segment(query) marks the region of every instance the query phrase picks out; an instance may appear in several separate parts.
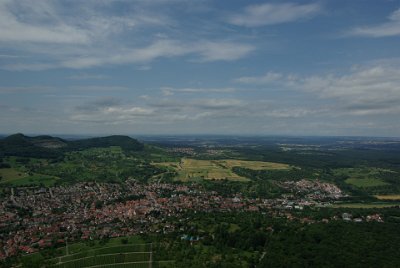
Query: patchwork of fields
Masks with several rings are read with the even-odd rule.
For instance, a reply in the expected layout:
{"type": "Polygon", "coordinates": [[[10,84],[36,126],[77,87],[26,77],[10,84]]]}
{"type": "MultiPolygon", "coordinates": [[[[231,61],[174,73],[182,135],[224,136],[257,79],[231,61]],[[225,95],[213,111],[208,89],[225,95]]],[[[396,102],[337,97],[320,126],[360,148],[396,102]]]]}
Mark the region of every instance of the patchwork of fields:
{"type": "Polygon", "coordinates": [[[390,185],[390,184],[381,179],[382,175],[387,174],[395,174],[395,172],[386,169],[366,167],[358,168],[343,168],[335,170],[335,175],[340,176],[346,176],[349,178],[344,181],[348,184],[361,188],[376,187],[390,185]]]}
{"type": "Polygon", "coordinates": [[[10,184],[14,186],[29,185],[37,185],[42,184],[46,186],[52,186],[57,179],[58,181],[58,177],[34,173],[27,173],[14,168],[3,168],[5,169],[0,169],[0,175],[1,177],[0,184],[10,184]]]}
{"type": "Polygon", "coordinates": [[[239,167],[257,170],[287,170],[292,167],[286,164],[257,161],[248,161],[231,159],[221,160],[201,160],[186,158],[182,158],[181,162],[173,162],[155,163],[155,165],[160,166],[169,167],[178,173],[177,179],[183,181],[187,181],[195,179],[224,179],[236,181],[248,181],[247,178],[235,174],[232,170],[233,167],[239,167]]]}

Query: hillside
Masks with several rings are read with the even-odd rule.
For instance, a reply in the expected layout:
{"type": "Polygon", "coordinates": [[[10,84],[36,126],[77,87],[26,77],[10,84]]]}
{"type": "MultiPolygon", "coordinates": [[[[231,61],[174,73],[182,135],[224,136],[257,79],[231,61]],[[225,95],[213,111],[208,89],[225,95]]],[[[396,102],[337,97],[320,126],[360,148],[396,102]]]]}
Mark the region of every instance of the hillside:
{"type": "Polygon", "coordinates": [[[68,149],[75,150],[85,149],[97,147],[104,147],[117,146],[121,147],[124,151],[139,151],[144,149],[144,145],[136,140],[127,136],[117,135],[113,135],[111,136],[85,139],[72,141],[68,141],[68,149]]]}
{"type": "Polygon", "coordinates": [[[57,158],[60,154],[59,148],[65,147],[67,144],[65,141],[59,138],[55,138],[50,136],[45,136],[29,137],[19,133],[8,136],[0,141],[0,156],[22,156],[27,157],[50,158],[57,158]]]}
{"type": "Polygon", "coordinates": [[[86,149],[90,148],[101,147],[119,146],[126,151],[138,151],[143,150],[144,145],[134,139],[127,136],[121,136],[117,135],[105,137],[84,139],[80,140],[68,141],[57,137],[47,136],[48,135],[42,136],[30,137],[20,133],[6,137],[0,141],[0,155],[7,156],[40,157],[38,158],[56,158],[60,156],[65,152],[69,151],[86,149]]]}

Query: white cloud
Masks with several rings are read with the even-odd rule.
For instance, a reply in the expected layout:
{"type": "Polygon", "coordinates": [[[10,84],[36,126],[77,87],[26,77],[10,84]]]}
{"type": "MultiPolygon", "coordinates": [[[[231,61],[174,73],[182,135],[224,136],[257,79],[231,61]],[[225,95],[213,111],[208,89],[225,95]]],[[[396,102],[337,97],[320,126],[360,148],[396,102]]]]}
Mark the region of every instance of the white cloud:
{"type": "Polygon", "coordinates": [[[175,94],[175,93],[194,94],[214,93],[232,93],[236,91],[234,88],[176,88],[166,87],[162,87],[161,90],[164,96],[171,96],[175,94]]]}
{"type": "Polygon", "coordinates": [[[77,74],[69,76],[69,79],[74,80],[100,80],[109,78],[110,77],[106,75],[96,74],[90,74],[80,73],[82,74],[77,74]]]}
{"type": "Polygon", "coordinates": [[[114,86],[94,85],[72,86],[47,86],[34,85],[30,86],[23,86],[19,87],[13,86],[8,87],[6,86],[0,86],[0,93],[6,94],[19,94],[23,93],[27,94],[29,93],[36,94],[45,92],[49,93],[60,94],[60,92],[67,94],[68,93],[95,93],[114,92],[118,92],[127,91],[131,88],[120,86],[114,86]]]}
{"type": "Polygon", "coordinates": [[[267,72],[264,76],[256,77],[249,76],[245,77],[241,77],[234,80],[235,82],[247,84],[267,84],[272,82],[281,80],[283,77],[284,76],[280,73],[272,72],[267,72]]]}
{"type": "Polygon", "coordinates": [[[55,64],[45,63],[12,63],[8,64],[0,65],[0,69],[11,71],[41,71],[59,67],[55,64]]]}
{"type": "Polygon", "coordinates": [[[150,108],[127,104],[122,103],[120,100],[112,98],[104,98],[96,101],[84,104],[85,105],[78,106],[70,117],[71,120],[76,121],[82,121],[102,123],[119,124],[129,122],[134,122],[150,116],[154,116],[154,110],[150,108]]]}
{"type": "Polygon", "coordinates": [[[242,58],[247,55],[255,49],[254,46],[248,44],[244,44],[229,42],[213,42],[207,41],[199,43],[196,47],[194,47],[201,56],[201,61],[231,61],[236,60],[242,58]]]}
{"type": "Polygon", "coordinates": [[[298,118],[307,116],[322,112],[320,111],[322,110],[314,110],[305,108],[291,107],[293,108],[288,108],[274,109],[265,111],[262,115],[265,116],[276,118],[298,118]]]}
{"type": "Polygon", "coordinates": [[[383,37],[396,36],[400,35],[400,9],[399,9],[395,11],[388,17],[389,22],[383,23],[378,25],[368,26],[356,27],[349,31],[348,35],[354,36],[371,37],[376,38],[383,37]]]}
{"type": "Polygon", "coordinates": [[[158,40],[147,46],[146,47],[130,49],[124,49],[123,53],[121,52],[115,52],[110,55],[108,54],[97,55],[88,57],[78,57],[66,60],[60,64],[61,66],[69,68],[73,68],[78,69],[83,68],[87,68],[104,65],[115,64],[142,63],[146,63],[158,58],[162,57],[166,57],[181,56],[187,54],[191,52],[189,47],[184,46],[175,41],[169,40],[158,40]]]}
{"type": "Polygon", "coordinates": [[[12,1],[4,0],[0,2],[0,28],[2,29],[0,32],[0,42],[30,42],[53,43],[82,44],[88,43],[90,39],[89,33],[76,27],[69,25],[55,17],[56,12],[53,6],[47,1],[37,1],[33,6],[30,2],[30,10],[26,10],[26,1],[12,1]],[[24,17],[28,17],[29,21],[23,21],[24,17]]]}
{"type": "Polygon", "coordinates": [[[242,100],[234,99],[206,99],[202,100],[199,100],[195,102],[191,103],[195,106],[202,109],[211,109],[209,110],[218,109],[216,110],[223,109],[231,109],[231,108],[235,109],[241,107],[245,104],[242,100]]]}
{"type": "MultiPolygon", "coordinates": [[[[81,69],[105,65],[138,64],[148,63],[159,58],[166,58],[192,55],[197,58],[202,62],[217,61],[231,61],[244,57],[254,50],[253,46],[245,44],[222,41],[223,42],[215,41],[201,41],[197,43],[180,42],[173,40],[165,39],[155,41],[147,46],[139,48],[123,49],[123,51],[115,52],[111,54],[105,53],[98,53],[95,55],[87,57],[83,56],[69,58],[59,63],[57,67],[63,67],[77,69],[81,69]]],[[[53,68],[55,65],[39,64],[35,64],[31,65],[27,64],[19,65],[7,65],[3,68],[15,70],[42,70],[47,68],[45,67],[53,68]]]]}
{"type": "Polygon", "coordinates": [[[267,86],[273,84],[278,84],[283,88],[292,88],[313,94],[320,98],[325,99],[335,100],[337,105],[336,109],[342,112],[358,115],[385,114],[392,114],[400,112],[400,69],[396,66],[384,64],[368,66],[354,68],[344,75],[333,74],[309,76],[301,76],[287,75],[275,73],[268,73],[264,76],[244,77],[234,80],[237,82],[250,84],[267,86]]]}
{"type": "MultiPolygon", "coordinates": [[[[84,1],[77,4],[67,6],[61,1],[37,0],[34,5],[28,0],[15,1],[7,0],[0,0],[0,48],[10,49],[15,53],[24,57],[1,57],[6,60],[0,64],[1,69],[16,71],[39,71],[57,68],[66,68],[79,69],[103,66],[127,64],[136,64],[143,70],[150,68],[147,64],[157,59],[187,56],[191,57],[191,62],[232,61],[245,57],[256,48],[252,45],[243,43],[238,41],[209,39],[203,36],[199,38],[189,38],[183,26],[179,25],[168,16],[169,12],[156,9],[142,1],[137,2],[133,6],[131,1],[122,1],[129,11],[115,13],[109,7],[117,2],[97,1],[84,1]]],[[[171,1],[163,1],[164,5],[171,1]]]]}
{"type": "Polygon", "coordinates": [[[319,12],[321,8],[318,4],[304,4],[288,3],[284,3],[274,4],[267,3],[263,4],[257,5],[252,5],[245,8],[244,12],[240,14],[234,14],[228,17],[227,20],[229,23],[240,26],[253,27],[277,24],[300,20],[301,19],[308,18],[315,14],[319,12]]]}
{"type": "Polygon", "coordinates": [[[3,93],[19,94],[24,93],[30,93],[45,92],[52,91],[52,88],[47,86],[34,86],[16,87],[8,87],[0,86],[0,94],[3,93]]]}

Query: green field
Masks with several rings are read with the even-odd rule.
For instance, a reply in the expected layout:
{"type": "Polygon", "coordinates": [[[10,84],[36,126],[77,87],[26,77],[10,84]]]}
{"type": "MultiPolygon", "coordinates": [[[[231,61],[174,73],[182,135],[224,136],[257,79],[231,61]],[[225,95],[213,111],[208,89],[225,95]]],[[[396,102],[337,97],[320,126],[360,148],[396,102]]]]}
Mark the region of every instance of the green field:
{"type": "Polygon", "coordinates": [[[153,267],[171,267],[171,261],[167,260],[164,261],[156,260],[156,256],[151,243],[147,243],[135,235],[132,237],[111,238],[107,242],[95,241],[76,243],[68,245],[68,251],[65,247],[56,249],[56,257],[49,259],[44,258],[40,252],[28,255],[22,257],[22,267],[30,267],[35,260],[42,259],[42,263],[45,267],[64,268],[105,267],[135,267],[140,268],[149,266],[151,260],[153,267]]]}
{"type": "Polygon", "coordinates": [[[5,169],[0,169],[0,175],[2,179],[1,182],[8,182],[30,176],[26,173],[13,168],[3,168],[5,169]]]}
{"type": "Polygon", "coordinates": [[[186,158],[182,158],[180,162],[173,162],[155,163],[155,165],[171,168],[178,173],[177,179],[183,181],[188,181],[196,179],[214,179],[218,180],[222,179],[226,179],[234,181],[248,181],[247,178],[235,174],[232,170],[233,167],[239,167],[257,170],[286,170],[290,169],[290,166],[286,164],[267,162],[257,161],[248,161],[231,159],[221,160],[201,160],[186,158]]]}
{"type": "Polygon", "coordinates": [[[335,175],[349,177],[344,181],[348,184],[353,185],[359,188],[377,187],[382,186],[391,185],[380,178],[384,175],[391,174],[396,174],[392,171],[387,169],[376,168],[370,167],[359,167],[357,168],[346,168],[336,169],[334,172],[335,175]]]}
{"type": "Polygon", "coordinates": [[[10,184],[14,186],[33,185],[38,185],[42,184],[46,186],[52,186],[58,179],[57,177],[53,176],[46,175],[34,173],[28,173],[21,171],[18,170],[14,168],[8,168],[4,169],[0,169],[0,174],[2,179],[0,180],[0,184],[10,184]]]}
{"type": "Polygon", "coordinates": [[[337,203],[333,205],[332,206],[332,207],[337,208],[386,208],[400,205],[400,203],[392,202],[388,203],[337,203]]]}
{"type": "Polygon", "coordinates": [[[55,258],[49,261],[51,267],[69,268],[76,267],[86,267],[119,264],[135,264],[131,267],[144,267],[150,262],[151,249],[150,244],[133,244],[131,245],[123,245],[101,248],[94,250],[82,251],[82,252],[55,258]]]}
{"type": "Polygon", "coordinates": [[[376,198],[380,200],[400,200],[400,195],[375,195],[376,198]]]}
{"type": "Polygon", "coordinates": [[[360,179],[356,178],[350,178],[344,181],[347,183],[353,185],[360,188],[374,187],[381,186],[389,185],[389,184],[379,179],[371,178],[360,179]]]}
{"type": "Polygon", "coordinates": [[[226,160],[218,160],[217,163],[222,165],[228,168],[239,167],[246,168],[254,170],[287,170],[291,168],[291,166],[286,164],[280,163],[271,162],[255,161],[236,160],[234,159],[228,159],[226,160]]]}

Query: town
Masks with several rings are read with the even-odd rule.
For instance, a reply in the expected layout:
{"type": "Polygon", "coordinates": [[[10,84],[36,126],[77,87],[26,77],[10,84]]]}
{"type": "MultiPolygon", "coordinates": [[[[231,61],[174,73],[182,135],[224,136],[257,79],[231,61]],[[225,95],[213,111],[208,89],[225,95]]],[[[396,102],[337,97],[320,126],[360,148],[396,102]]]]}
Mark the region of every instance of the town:
{"type": "MultiPolygon", "coordinates": [[[[69,242],[126,236],[145,233],[166,233],[186,230],[178,230],[176,218],[181,222],[186,220],[181,216],[188,211],[197,212],[221,212],[244,211],[264,214],[309,223],[316,222],[308,218],[291,212],[309,207],[325,207],[344,196],[339,188],[333,184],[303,180],[296,182],[290,181],[282,183],[282,187],[289,187],[293,190],[293,194],[284,194],[281,198],[269,199],[253,199],[245,197],[239,193],[229,196],[223,196],[214,191],[207,191],[197,184],[177,184],[157,183],[143,184],[133,179],[129,179],[120,184],[88,182],[65,186],[47,187],[25,187],[5,188],[0,199],[0,259],[21,254],[33,253],[45,248],[64,245],[69,242]]],[[[325,223],[334,220],[352,221],[351,214],[321,220],[325,223]]],[[[365,221],[383,222],[380,214],[366,216],[365,221]]],[[[358,218],[353,221],[361,221],[364,219],[358,218]]]]}

